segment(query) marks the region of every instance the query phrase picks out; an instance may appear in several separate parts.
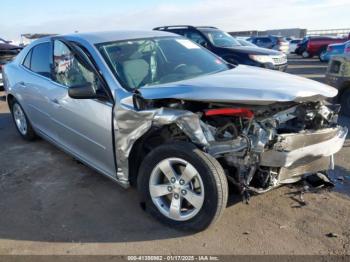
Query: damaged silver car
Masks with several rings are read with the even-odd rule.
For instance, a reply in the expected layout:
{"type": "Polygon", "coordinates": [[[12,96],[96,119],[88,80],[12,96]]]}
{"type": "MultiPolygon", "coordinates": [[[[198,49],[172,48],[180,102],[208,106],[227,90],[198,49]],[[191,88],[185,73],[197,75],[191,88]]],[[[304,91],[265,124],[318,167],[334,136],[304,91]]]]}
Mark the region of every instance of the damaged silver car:
{"type": "Polygon", "coordinates": [[[241,65],[237,66],[231,65],[191,41],[170,33],[153,31],[148,32],[122,31],[114,32],[79,34],[43,38],[26,47],[4,70],[4,79],[7,98],[17,129],[23,138],[33,140],[38,135],[52,142],[84,163],[117,182],[124,187],[137,186],[144,208],[161,221],[175,228],[199,231],[214,223],[222,214],[226,206],[229,182],[237,187],[246,200],[253,193],[263,193],[282,185],[298,181],[306,175],[321,172],[325,173],[334,167],[334,154],[341,149],[347,134],[347,128],[337,125],[338,105],[328,104],[325,100],[337,95],[337,90],[324,84],[283,73],[241,65]]]}

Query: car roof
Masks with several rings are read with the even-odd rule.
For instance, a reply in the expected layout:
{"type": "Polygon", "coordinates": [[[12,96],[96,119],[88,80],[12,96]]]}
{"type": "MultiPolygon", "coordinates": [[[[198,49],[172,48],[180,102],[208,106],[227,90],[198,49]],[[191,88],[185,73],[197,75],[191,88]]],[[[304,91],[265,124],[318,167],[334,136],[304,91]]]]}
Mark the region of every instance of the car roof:
{"type": "Polygon", "coordinates": [[[251,38],[286,38],[284,36],[274,35],[263,35],[259,36],[254,36],[251,38]]]}
{"type": "Polygon", "coordinates": [[[168,26],[161,26],[153,28],[153,30],[165,31],[170,30],[168,31],[179,29],[192,29],[196,30],[203,29],[218,29],[218,28],[211,26],[201,26],[183,25],[172,25],[168,26]]]}
{"type": "Polygon", "coordinates": [[[121,30],[119,31],[113,31],[95,32],[77,33],[53,36],[41,38],[39,40],[35,41],[36,43],[44,41],[53,37],[66,37],[71,39],[84,40],[88,42],[93,45],[96,44],[108,42],[127,40],[135,39],[148,38],[156,37],[171,36],[179,36],[170,32],[160,31],[155,31],[151,30],[147,31],[121,30]]]}
{"type": "Polygon", "coordinates": [[[350,42],[350,41],[349,41],[340,43],[329,44],[329,46],[340,46],[344,45],[344,46],[349,42],[350,42]]]}

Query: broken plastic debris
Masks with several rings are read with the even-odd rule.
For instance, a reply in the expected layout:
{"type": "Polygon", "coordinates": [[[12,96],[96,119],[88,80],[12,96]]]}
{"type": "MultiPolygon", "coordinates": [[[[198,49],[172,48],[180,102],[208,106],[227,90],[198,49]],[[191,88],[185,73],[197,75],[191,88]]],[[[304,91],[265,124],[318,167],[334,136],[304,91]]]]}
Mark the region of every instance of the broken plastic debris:
{"type": "Polygon", "coordinates": [[[334,238],[338,237],[338,234],[330,232],[331,233],[326,234],[327,237],[334,238]]]}

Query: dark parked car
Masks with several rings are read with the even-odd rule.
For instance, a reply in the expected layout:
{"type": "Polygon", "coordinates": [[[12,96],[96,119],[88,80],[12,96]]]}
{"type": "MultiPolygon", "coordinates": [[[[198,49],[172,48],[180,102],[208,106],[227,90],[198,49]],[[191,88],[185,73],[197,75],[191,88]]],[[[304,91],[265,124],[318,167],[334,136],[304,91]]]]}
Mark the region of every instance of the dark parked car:
{"type": "Polygon", "coordinates": [[[302,54],[306,49],[308,41],[311,38],[308,36],[306,37],[305,37],[299,42],[301,43],[298,43],[296,48],[295,50],[295,54],[299,55],[303,55],[302,54]]]}
{"type": "Polygon", "coordinates": [[[2,72],[2,68],[6,63],[10,61],[18,54],[21,49],[19,46],[14,45],[10,44],[10,42],[0,38],[0,91],[3,91],[3,85],[2,72]]]}
{"type": "Polygon", "coordinates": [[[330,85],[338,89],[338,94],[336,98],[335,97],[335,102],[340,103],[342,112],[345,115],[350,116],[350,53],[344,55],[331,57],[331,59],[327,69],[326,76],[326,82],[330,85]]]}
{"type": "Polygon", "coordinates": [[[272,49],[283,52],[284,53],[288,53],[289,51],[289,43],[285,38],[281,36],[276,36],[270,35],[268,36],[255,36],[250,38],[249,41],[258,46],[264,48],[272,49]]]}
{"type": "Polygon", "coordinates": [[[287,70],[287,60],[286,55],[276,51],[270,50],[264,48],[244,46],[241,44],[233,37],[227,33],[214,27],[204,27],[182,26],[164,26],[155,28],[153,30],[172,32],[186,37],[200,45],[205,47],[231,64],[242,64],[283,71],[287,70]]]}

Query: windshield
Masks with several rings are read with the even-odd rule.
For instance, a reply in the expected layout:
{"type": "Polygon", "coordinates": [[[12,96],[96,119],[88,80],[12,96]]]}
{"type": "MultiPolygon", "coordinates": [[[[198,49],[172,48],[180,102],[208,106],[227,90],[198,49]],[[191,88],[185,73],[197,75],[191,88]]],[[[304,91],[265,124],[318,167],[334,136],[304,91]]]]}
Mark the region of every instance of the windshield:
{"type": "Polygon", "coordinates": [[[214,46],[221,47],[230,47],[241,46],[241,44],[234,38],[229,34],[223,31],[219,30],[204,30],[204,29],[200,31],[207,36],[207,37],[214,46]]]}
{"type": "Polygon", "coordinates": [[[135,89],[144,86],[160,84],[184,80],[229,69],[228,65],[222,60],[208,51],[189,40],[178,37],[163,37],[161,38],[151,38],[125,41],[111,42],[97,45],[99,50],[115,75],[122,85],[130,89],[135,89]]]}

